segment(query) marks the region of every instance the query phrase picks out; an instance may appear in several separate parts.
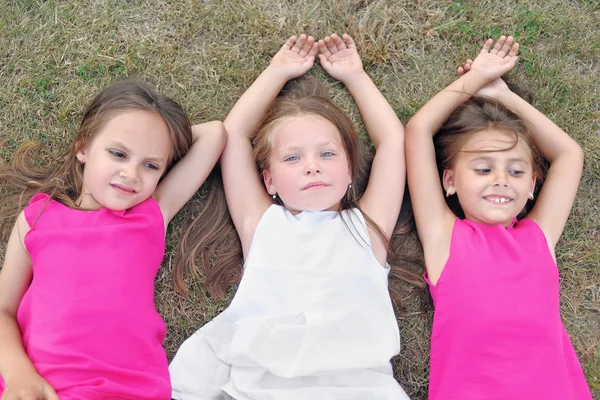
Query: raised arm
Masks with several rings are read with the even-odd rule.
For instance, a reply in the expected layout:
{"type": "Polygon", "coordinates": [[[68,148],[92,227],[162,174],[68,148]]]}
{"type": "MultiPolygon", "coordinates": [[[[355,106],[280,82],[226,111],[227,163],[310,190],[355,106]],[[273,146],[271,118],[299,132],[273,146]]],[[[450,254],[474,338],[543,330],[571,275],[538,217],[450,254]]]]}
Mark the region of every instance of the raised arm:
{"type": "Polygon", "coordinates": [[[23,238],[30,229],[22,211],[19,216],[8,241],[4,266],[0,274],[0,373],[6,385],[2,398],[19,399],[32,398],[50,400],[58,400],[56,393],[50,385],[39,375],[24,349],[19,328],[16,319],[18,307],[32,279],[32,267],[30,258],[24,247],[23,238]]]}
{"type": "Polygon", "coordinates": [[[165,222],[165,228],[171,220],[198,190],[205,180],[217,162],[225,145],[227,137],[222,121],[214,121],[192,126],[193,143],[188,152],[168,173],[159,184],[155,192],[156,197],[162,211],[165,222]]]}
{"type": "Polygon", "coordinates": [[[545,159],[551,164],[535,205],[528,217],[536,221],[544,233],[551,251],[553,251],[562,233],[573,204],[582,173],[584,156],[581,147],[559,127],[543,114],[513,92],[508,90],[501,93],[498,97],[505,105],[520,116],[530,128],[531,134],[535,144],[545,159]]]}
{"type": "Polygon", "coordinates": [[[312,67],[317,48],[313,38],[302,34],[298,39],[294,36],[290,37],[274,57],[269,65],[236,103],[224,121],[229,136],[221,160],[221,168],[228,207],[243,247],[244,255],[246,257],[257,224],[266,210],[273,202],[263,187],[255,164],[250,138],[257,129],[269,108],[287,81],[304,74],[312,67]]]}
{"type": "Polygon", "coordinates": [[[334,34],[319,41],[320,61],[325,70],[333,77],[343,82],[356,102],[376,152],[371,169],[368,185],[359,203],[361,208],[383,231],[389,238],[392,234],[397,221],[404,192],[406,171],[404,152],[404,128],[394,111],[364,70],[355,43],[349,35],[344,34],[342,38],[334,34]]]}
{"type": "Polygon", "coordinates": [[[407,174],[413,209],[419,237],[424,249],[426,265],[430,280],[435,284],[448,257],[451,232],[455,217],[445,202],[437,168],[433,138],[435,134],[455,109],[488,83],[493,81],[514,67],[517,57],[518,44],[512,45],[513,38],[502,36],[493,48],[491,39],[486,42],[481,51],[470,67],[470,72],[462,76],[435,96],[418,111],[408,123],[406,129],[406,142],[407,174]]]}

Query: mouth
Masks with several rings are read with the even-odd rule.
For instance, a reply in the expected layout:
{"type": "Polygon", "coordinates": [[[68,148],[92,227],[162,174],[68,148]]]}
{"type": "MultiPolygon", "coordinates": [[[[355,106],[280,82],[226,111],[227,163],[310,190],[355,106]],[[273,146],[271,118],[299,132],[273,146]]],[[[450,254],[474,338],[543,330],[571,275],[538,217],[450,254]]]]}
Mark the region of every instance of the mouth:
{"type": "Polygon", "coordinates": [[[323,188],[329,186],[329,185],[325,183],[320,181],[315,181],[317,182],[311,182],[301,189],[303,190],[312,189],[316,189],[323,188]]]}
{"type": "Polygon", "coordinates": [[[136,194],[136,192],[134,189],[124,185],[116,184],[110,184],[111,187],[120,194],[127,196],[130,196],[136,194]]]}
{"type": "Polygon", "coordinates": [[[487,201],[496,204],[507,204],[513,201],[513,199],[509,197],[505,196],[497,195],[490,195],[488,196],[484,196],[483,198],[487,201]]]}

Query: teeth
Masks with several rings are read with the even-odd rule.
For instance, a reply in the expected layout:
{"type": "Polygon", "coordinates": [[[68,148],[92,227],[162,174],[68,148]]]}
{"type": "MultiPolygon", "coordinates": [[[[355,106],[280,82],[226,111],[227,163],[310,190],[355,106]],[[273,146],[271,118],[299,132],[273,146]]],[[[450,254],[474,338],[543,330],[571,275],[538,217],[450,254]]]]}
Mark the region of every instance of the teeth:
{"type": "Polygon", "coordinates": [[[510,199],[504,198],[494,198],[488,197],[485,199],[487,199],[494,202],[499,203],[505,203],[510,201],[510,199]]]}

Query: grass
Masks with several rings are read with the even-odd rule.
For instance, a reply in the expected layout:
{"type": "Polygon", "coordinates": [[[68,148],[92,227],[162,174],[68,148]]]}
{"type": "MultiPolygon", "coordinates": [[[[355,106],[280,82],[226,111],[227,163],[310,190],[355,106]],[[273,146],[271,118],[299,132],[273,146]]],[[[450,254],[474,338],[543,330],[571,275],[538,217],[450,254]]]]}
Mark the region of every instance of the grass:
{"type": "MultiPolygon", "coordinates": [[[[44,144],[38,162],[52,167],[72,140],[85,104],[109,81],[138,74],[181,103],[195,122],[224,118],[231,106],[258,74],[289,35],[304,32],[320,37],[333,32],[353,34],[367,70],[405,123],[425,101],[450,82],[458,63],[476,54],[484,38],[512,32],[521,44],[521,57],[513,79],[528,85],[536,95],[536,106],[572,135],[585,150],[586,164],[577,200],[557,251],[561,280],[561,312],[595,397],[600,399],[600,216],[598,199],[600,180],[600,86],[599,75],[600,45],[600,6],[594,0],[508,0],[503,2],[454,0],[407,1],[403,0],[321,0],[310,2],[283,2],[271,0],[155,1],[96,0],[82,1],[8,0],[0,3],[0,160],[6,163],[19,145],[33,139],[44,144]]],[[[208,301],[200,304],[202,284],[195,280],[190,297],[176,296],[170,278],[174,247],[181,233],[201,207],[204,196],[198,195],[182,212],[171,228],[164,263],[156,283],[156,303],[169,328],[165,347],[170,358],[184,339],[226,307],[228,302],[208,301]]],[[[426,399],[431,309],[421,310],[417,293],[404,286],[405,302],[398,319],[403,341],[402,354],[394,360],[396,376],[413,399],[426,399]]],[[[332,96],[361,127],[358,111],[347,92],[316,66],[313,72],[330,86],[332,96]]]]}

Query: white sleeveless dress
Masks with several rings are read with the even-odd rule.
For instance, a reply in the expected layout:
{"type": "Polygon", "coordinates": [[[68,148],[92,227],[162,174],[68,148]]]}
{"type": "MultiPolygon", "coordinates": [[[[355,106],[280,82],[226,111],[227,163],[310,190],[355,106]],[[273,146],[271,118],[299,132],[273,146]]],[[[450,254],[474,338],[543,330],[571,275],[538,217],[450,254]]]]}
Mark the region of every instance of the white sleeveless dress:
{"type": "Polygon", "coordinates": [[[273,205],[265,213],[258,224],[244,268],[243,277],[231,305],[184,342],[169,367],[173,386],[173,398],[178,400],[215,399],[258,400],[328,400],[409,399],[393,376],[390,358],[400,352],[399,332],[387,287],[388,268],[383,268],[375,258],[362,214],[357,209],[342,211],[343,219],[337,211],[303,212],[294,216],[282,206],[273,205]]]}

